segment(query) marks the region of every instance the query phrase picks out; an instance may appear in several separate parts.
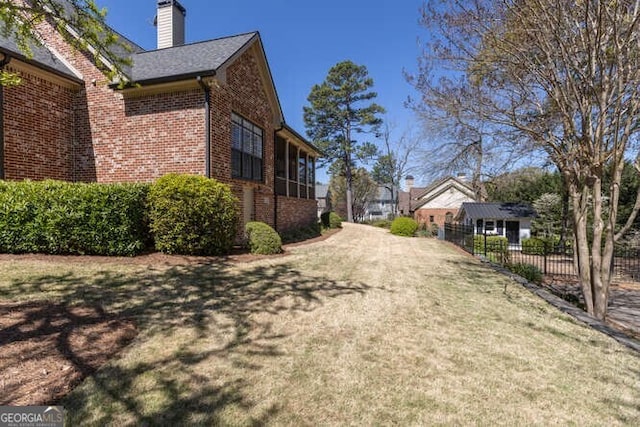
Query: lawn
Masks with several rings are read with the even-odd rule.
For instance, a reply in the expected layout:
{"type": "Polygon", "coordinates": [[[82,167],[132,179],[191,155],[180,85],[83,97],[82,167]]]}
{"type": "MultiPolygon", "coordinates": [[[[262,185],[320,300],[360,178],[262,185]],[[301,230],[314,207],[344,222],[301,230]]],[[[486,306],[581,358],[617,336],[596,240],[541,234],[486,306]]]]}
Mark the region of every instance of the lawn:
{"type": "Polygon", "coordinates": [[[514,425],[519,424],[640,425],[640,358],[609,338],[580,324],[502,276],[436,239],[398,238],[379,228],[347,225],[344,230],[325,241],[293,248],[287,256],[240,263],[219,259],[174,261],[170,263],[95,262],[85,260],[71,263],[25,259],[0,261],[0,301],[23,302],[47,300],[62,306],[98,306],[112,318],[135,323],[138,332],[133,341],[62,400],[72,425],[127,425],[154,424],[294,425],[451,424],[514,425]]]}

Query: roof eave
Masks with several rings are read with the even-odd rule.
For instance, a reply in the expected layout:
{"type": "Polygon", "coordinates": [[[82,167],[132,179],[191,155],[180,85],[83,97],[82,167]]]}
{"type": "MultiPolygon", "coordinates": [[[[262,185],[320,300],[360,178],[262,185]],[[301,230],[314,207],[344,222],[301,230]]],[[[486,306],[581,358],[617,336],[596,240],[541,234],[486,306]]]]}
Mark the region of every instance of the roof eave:
{"type": "Polygon", "coordinates": [[[285,131],[292,135],[295,138],[299,140],[303,143],[315,153],[318,157],[322,157],[323,153],[303,136],[290,126],[282,121],[280,129],[276,129],[276,133],[283,131],[285,131]]]}
{"type": "Polygon", "coordinates": [[[16,60],[35,67],[39,68],[56,75],[57,76],[78,84],[83,86],[84,81],[76,76],[62,72],[54,68],[35,60],[29,59],[24,55],[14,51],[0,47],[0,52],[2,53],[11,60],[16,60]]]}
{"type": "Polygon", "coordinates": [[[165,76],[156,78],[141,80],[134,80],[127,82],[121,89],[120,82],[115,82],[108,85],[113,89],[119,90],[135,88],[141,86],[151,86],[161,84],[181,81],[195,79],[198,77],[214,77],[216,74],[216,70],[207,70],[205,71],[193,72],[170,76],[165,76]]]}

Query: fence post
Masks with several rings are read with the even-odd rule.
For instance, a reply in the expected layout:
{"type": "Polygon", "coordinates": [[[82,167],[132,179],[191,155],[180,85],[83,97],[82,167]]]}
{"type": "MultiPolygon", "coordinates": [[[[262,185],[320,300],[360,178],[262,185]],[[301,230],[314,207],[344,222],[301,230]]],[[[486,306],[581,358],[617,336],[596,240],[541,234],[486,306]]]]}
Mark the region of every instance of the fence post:
{"type": "Polygon", "coordinates": [[[547,242],[543,242],[543,267],[544,275],[547,275],[548,266],[547,265],[547,242]]]}
{"type": "Polygon", "coordinates": [[[486,229],[483,234],[484,240],[484,255],[486,258],[487,254],[487,240],[486,229]]]}

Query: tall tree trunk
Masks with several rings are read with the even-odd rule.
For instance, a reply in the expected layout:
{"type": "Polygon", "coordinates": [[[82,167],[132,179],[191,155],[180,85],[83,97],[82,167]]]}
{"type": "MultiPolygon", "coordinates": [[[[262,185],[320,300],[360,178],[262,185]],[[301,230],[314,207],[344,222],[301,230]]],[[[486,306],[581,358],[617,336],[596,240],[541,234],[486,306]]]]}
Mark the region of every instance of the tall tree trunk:
{"type": "Polygon", "coordinates": [[[347,151],[347,155],[345,159],[345,170],[346,192],[346,198],[347,220],[350,224],[354,222],[353,209],[353,180],[350,155],[347,151]]]}
{"type": "Polygon", "coordinates": [[[588,191],[586,187],[578,188],[576,184],[570,184],[569,193],[573,207],[573,223],[575,240],[573,249],[574,253],[574,266],[583,294],[587,311],[590,314],[594,314],[593,300],[591,282],[591,269],[587,228],[587,209],[588,191]]]}
{"type": "Polygon", "coordinates": [[[602,182],[600,177],[595,177],[592,187],[593,237],[591,248],[592,269],[591,276],[591,290],[593,302],[593,310],[592,315],[597,318],[603,320],[606,314],[608,285],[602,276],[603,269],[607,262],[603,257],[603,239],[604,225],[602,217],[603,213],[602,182]]]}

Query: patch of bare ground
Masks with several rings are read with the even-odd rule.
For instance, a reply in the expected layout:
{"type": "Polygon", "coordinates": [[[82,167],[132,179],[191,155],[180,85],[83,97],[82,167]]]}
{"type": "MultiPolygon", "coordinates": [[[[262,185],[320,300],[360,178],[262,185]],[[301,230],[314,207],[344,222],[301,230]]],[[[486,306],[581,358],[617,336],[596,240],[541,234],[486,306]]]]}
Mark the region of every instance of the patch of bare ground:
{"type": "Polygon", "coordinates": [[[66,394],[86,377],[94,372],[134,339],[137,333],[135,325],[132,321],[115,318],[104,312],[98,307],[70,307],[60,304],[40,301],[23,303],[0,303],[0,405],[46,405],[54,403],[66,394]]]}
{"type": "MultiPolygon", "coordinates": [[[[120,319],[107,313],[98,305],[91,307],[73,306],[47,301],[31,301],[19,303],[6,302],[0,303],[0,405],[45,405],[54,403],[70,391],[86,377],[94,372],[121,351],[138,334],[133,320],[120,319]]],[[[219,263],[247,263],[259,260],[284,257],[291,254],[289,249],[325,240],[340,230],[331,230],[316,238],[283,246],[284,253],[276,255],[255,255],[237,247],[230,255],[219,257],[204,257],[169,255],[158,253],[150,253],[134,257],[72,256],[33,254],[0,254],[0,262],[25,261],[75,265],[98,264],[173,266],[219,263]]]]}

